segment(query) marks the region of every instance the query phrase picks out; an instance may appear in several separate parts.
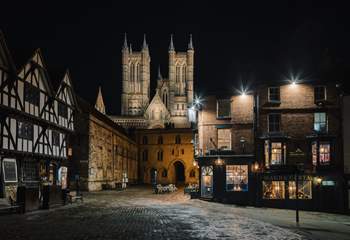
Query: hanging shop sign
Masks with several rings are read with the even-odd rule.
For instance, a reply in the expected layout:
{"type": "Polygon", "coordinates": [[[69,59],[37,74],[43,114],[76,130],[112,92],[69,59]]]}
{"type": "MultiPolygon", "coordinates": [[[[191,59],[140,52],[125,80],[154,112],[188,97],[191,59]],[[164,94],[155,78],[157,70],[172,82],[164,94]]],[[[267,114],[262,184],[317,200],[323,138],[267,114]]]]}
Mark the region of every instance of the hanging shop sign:
{"type": "Polygon", "coordinates": [[[7,158],[3,159],[3,168],[4,178],[4,182],[10,183],[11,182],[16,183],[17,181],[17,168],[16,159],[10,159],[7,158]]]}

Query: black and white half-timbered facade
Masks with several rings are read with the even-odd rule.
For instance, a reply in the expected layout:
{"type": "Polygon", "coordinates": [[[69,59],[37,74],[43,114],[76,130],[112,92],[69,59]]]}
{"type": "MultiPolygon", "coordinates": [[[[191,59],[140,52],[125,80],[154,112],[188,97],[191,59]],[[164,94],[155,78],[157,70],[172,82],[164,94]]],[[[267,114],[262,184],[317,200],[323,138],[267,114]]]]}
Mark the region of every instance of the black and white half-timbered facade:
{"type": "Polygon", "coordinates": [[[0,33],[0,160],[1,166],[0,197],[15,202],[20,189],[25,200],[25,206],[27,210],[40,208],[43,200],[43,186],[49,186],[50,200],[50,204],[61,200],[62,189],[66,188],[68,183],[69,159],[71,152],[69,145],[69,137],[74,131],[75,96],[73,90],[69,72],[67,71],[58,83],[54,89],[54,79],[50,79],[40,50],[36,50],[33,55],[18,71],[9,52],[2,34],[0,33]]]}

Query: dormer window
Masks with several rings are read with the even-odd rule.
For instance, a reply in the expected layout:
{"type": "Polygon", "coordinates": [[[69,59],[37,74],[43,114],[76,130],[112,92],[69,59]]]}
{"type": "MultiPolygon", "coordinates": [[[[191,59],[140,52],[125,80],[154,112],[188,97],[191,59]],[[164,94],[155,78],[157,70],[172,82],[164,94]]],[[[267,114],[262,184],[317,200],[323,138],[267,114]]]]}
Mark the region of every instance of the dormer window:
{"type": "Polygon", "coordinates": [[[279,103],[280,101],[280,88],[278,87],[272,87],[268,88],[268,101],[274,103],[279,103]]]}
{"type": "Polygon", "coordinates": [[[316,86],[314,89],[314,98],[315,102],[325,101],[326,99],[326,87],[324,86],[316,86]]]}
{"type": "Polygon", "coordinates": [[[218,100],[217,101],[217,118],[221,119],[224,118],[230,118],[231,116],[231,100],[229,99],[220,99],[218,100]]]}

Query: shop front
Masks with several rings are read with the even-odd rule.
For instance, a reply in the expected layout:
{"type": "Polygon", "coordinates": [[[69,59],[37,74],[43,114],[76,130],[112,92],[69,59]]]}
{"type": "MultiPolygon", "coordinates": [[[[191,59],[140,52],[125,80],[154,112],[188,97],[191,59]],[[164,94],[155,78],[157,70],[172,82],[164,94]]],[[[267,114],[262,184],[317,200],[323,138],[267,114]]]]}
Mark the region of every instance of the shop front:
{"type": "Polygon", "coordinates": [[[254,158],[253,156],[244,156],[214,156],[202,157],[199,159],[200,173],[200,192],[201,198],[220,202],[231,203],[246,205],[251,205],[255,203],[256,193],[255,195],[256,185],[256,180],[253,171],[251,171],[254,158]]]}
{"type": "Polygon", "coordinates": [[[309,174],[311,175],[305,174],[297,176],[292,174],[278,174],[280,175],[263,174],[261,178],[261,198],[260,196],[261,205],[266,207],[295,209],[297,205],[299,209],[304,210],[335,212],[342,212],[343,204],[343,183],[342,179],[336,176],[324,176],[309,174]],[[298,199],[297,196],[297,191],[298,193],[298,199]]]}

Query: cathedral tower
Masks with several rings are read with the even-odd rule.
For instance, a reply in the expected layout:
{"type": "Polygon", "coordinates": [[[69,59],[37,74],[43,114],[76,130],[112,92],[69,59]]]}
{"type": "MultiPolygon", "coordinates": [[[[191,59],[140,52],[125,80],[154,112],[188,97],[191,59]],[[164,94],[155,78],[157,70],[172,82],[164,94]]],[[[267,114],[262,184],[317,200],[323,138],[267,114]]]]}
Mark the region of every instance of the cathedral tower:
{"type": "Polygon", "coordinates": [[[144,37],[141,51],[137,52],[133,52],[131,45],[128,48],[127,38],[125,33],[124,43],[122,50],[122,96],[121,103],[122,101],[121,114],[126,115],[141,116],[144,112],[149,103],[150,97],[150,58],[148,45],[146,41],[146,37],[144,34],[144,37]]]}

